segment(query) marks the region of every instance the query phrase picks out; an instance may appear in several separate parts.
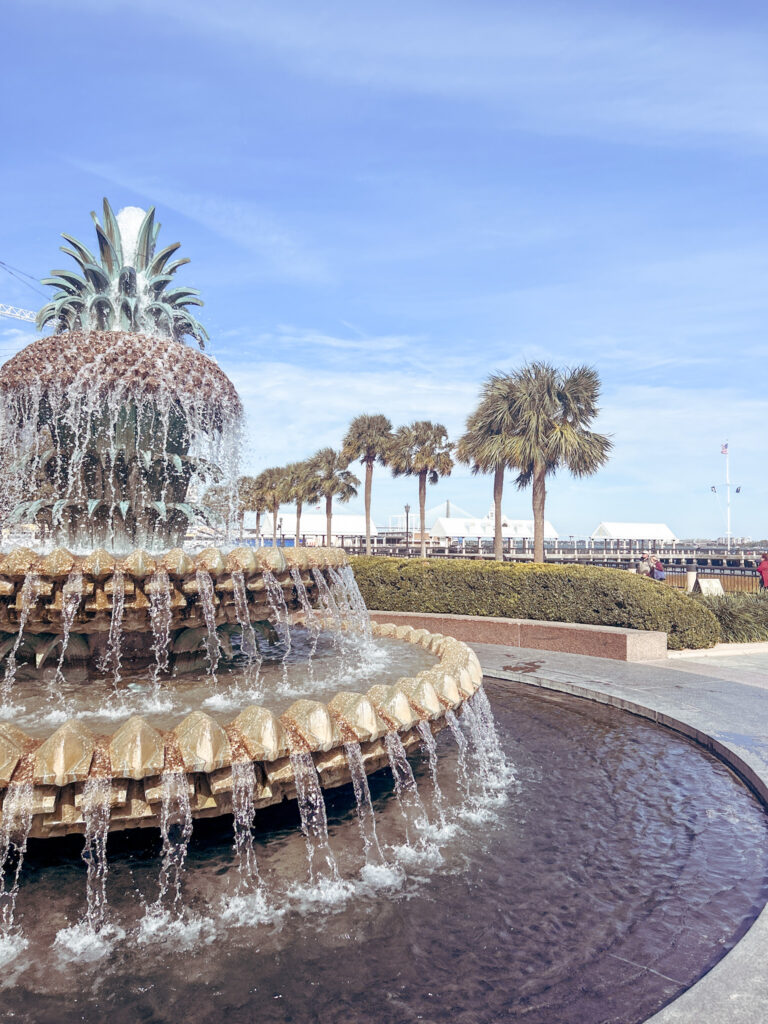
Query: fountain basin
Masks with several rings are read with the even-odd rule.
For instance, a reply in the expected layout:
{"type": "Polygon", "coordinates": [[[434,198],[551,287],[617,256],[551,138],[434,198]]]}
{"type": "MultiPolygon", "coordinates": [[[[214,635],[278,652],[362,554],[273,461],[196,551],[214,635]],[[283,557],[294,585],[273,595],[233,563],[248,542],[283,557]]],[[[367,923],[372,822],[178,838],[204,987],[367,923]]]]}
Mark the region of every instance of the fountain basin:
{"type": "Polygon", "coordinates": [[[11,723],[0,723],[0,795],[4,807],[9,787],[32,782],[32,836],[41,838],[84,832],[83,793],[88,778],[110,778],[110,830],[159,827],[162,796],[161,775],[170,772],[185,774],[193,818],[232,814],[233,765],[252,762],[255,771],[254,804],[256,809],[296,797],[296,784],[289,754],[311,753],[323,788],[338,786],[351,781],[343,743],[360,742],[366,774],[379,770],[389,760],[383,738],[390,732],[398,733],[407,751],[419,742],[418,724],[426,721],[434,734],[445,726],[445,712],[459,708],[481,684],[482,674],[476,654],[461,641],[405,626],[373,624],[373,633],[420,646],[437,657],[437,665],[389,686],[376,684],[365,694],[341,691],[328,702],[301,699],[278,716],[265,707],[252,704],[224,725],[201,710],[191,712],[171,730],[158,730],[138,714],[128,719],[111,735],[97,735],[78,718],[68,720],[45,739],[31,737],[11,723]]]}

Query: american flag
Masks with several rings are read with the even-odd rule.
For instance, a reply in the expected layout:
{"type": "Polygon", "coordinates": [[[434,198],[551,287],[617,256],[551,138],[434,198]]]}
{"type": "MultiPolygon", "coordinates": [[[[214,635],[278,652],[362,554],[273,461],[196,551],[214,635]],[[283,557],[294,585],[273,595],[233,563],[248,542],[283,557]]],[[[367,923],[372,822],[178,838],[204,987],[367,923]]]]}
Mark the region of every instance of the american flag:
{"type": "Polygon", "coordinates": [[[727,442],[721,445],[721,454],[726,455],[728,454],[728,442],[727,442]]]}

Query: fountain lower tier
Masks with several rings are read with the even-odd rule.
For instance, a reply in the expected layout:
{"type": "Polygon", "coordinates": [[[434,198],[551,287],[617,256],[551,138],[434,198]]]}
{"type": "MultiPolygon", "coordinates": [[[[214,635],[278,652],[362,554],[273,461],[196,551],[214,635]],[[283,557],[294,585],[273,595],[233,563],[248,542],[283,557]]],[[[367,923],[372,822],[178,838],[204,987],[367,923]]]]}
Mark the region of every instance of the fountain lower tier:
{"type": "Polygon", "coordinates": [[[366,693],[339,692],[327,703],[300,699],[278,718],[267,708],[255,705],[245,708],[232,722],[223,725],[201,711],[194,711],[171,731],[159,731],[135,714],[110,736],[97,736],[81,721],[71,718],[45,740],[34,739],[12,724],[0,722],[0,796],[3,805],[17,807],[19,801],[8,798],[16,786],[31,785],[32,837],[51,837],[84,831],[83,794],[88,778],[110,778],[110,830],[159,826],[163,791],[162,776],[172,772],[186,775],[193,818],[232,814],[233,765],[251,762],[255,768],[254,807],[258,809],[297,796],[290,754],[311,753],[323,787],[335,787],[351,781],[343,744],[360,743],[367,774],[387,764],[386,735],[397,732],[407,749],[419,742],[418,723],[427,722],[434,733],[444,726],[447,713],[459,708],[479,687],[483,677],[476,654],[466,645],[454,639],[405,626],[371,624],[374,634],[420,645],[439,658],[435,666],[389,686],[376,684],[366,693]]]}

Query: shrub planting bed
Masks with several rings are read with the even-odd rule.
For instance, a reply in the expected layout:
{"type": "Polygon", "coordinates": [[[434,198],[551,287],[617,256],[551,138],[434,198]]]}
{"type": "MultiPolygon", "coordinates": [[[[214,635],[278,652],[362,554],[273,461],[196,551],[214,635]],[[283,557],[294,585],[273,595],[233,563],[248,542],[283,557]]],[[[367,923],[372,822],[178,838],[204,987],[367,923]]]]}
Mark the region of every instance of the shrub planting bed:
{"type": "Polygon", "coordinates": [[[501,617],[610,626],[667,632],[669,649],[711,647],[721,639],[717,617],[703,603],[669,587],[625,571],[597,567],[526,564],[440,559],[399,559],[377,556],[361,556],[350,559],[359,586],[368,608],[380,610],[501,617]]]}
{"type": "Polygon", "coordinates": [[[724,643],[755,642],[768,642],[768,593],[760,592],[751,594],[728,593],[723,596],[696,597],[698,602],[714,614],[720,626],[720,640],[724,643]]]}

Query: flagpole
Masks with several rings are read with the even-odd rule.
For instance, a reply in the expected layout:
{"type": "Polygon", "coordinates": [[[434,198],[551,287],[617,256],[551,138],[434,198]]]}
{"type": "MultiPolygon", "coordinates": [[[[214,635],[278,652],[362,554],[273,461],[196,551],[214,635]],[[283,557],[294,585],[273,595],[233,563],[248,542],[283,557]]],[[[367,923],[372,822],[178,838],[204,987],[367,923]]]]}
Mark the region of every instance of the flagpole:
{"type": "Polygon", "coordinates": [[[731,548],[731,491],[729,467],[729,459],[730,455],[728,442],[726,442],[726,485],[727,507],[727,528],[726,535],[727,551],[730,552],[731,548]]]}

